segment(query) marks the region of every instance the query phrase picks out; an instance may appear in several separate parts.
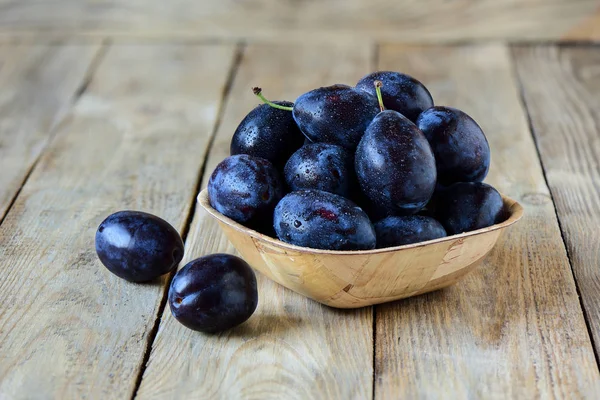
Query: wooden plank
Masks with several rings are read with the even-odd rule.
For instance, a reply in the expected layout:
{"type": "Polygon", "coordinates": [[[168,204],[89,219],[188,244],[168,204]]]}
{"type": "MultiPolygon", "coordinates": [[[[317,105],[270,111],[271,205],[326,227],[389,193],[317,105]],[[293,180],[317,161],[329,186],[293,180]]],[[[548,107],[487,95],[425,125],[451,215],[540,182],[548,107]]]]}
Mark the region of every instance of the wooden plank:
{"type": "Polygon", "coordinates": [[[234,50],[231,46],[174,46],[117,46],[110,49],[84,96],[80,99],[35,169],[0,229],[0,343],[0,398],[20,399],[39,398],[125,398],[131,395],[161,299],[166,278],[150,284],[131,284],[109,273],[99,262],[94,252],[94,233],[101,220],[112,212],[122,209],[144,210],[163,217],[181,230],[194,198],[198,174],[214,123],[234,50]]]}
{"type": "Polygon", "coordinates": [[[381,50],[380,68],[405,71],[422,80],[428,86],[437,104],[451,105],[463,109],[477,120],[487,134],[492,152],[492,163],[488,181],[504,193],[522,202],[525,207],[525,217],[502,237],[490,255],[477,270],[455,286],[443,291],[376,307],[376,375],[375,398],[442,398],[451,394],[457,398],[598,398],[600,394],[600,377],[552,204],[517,91],[508,50],[499,44],[481,47],[437,47],[405,48],[385,45],[381,50]]]}
{"type": "Polygon", "coordinates": [[[64,117],[79,86],[83,83],[85,75],[99,49],[98,41],[89,45],[0,45],[0,172],[0,222],[5,215],[11,203],[31,168],[48,142],[53,126],[64,117]]]}
{"type": "MultiPolygon", "coordinates": [[[[368,399],[372,394],[372,308],[346,311],[328,308],[280,286],[258,275],[259,307],[248,322],[237,328],[219,335],[207,335],[188,330],[175,321],[167,308],[164,314],[138,394],[138,399],[157,398],[204,398],[208,399],[269,398],[301,398],[368,399]]],[[[239,122],[257,103],[250,89],[258,85],[264,88],[265,95],[273,99],[294,99],[302,93],[313,88],[334,83],[355,83],[370,67],[369,47],[353,46],[250,46],[245,53],[229,99],[224,117],[208,161],[204,184],[217,163],[228,155],[231,136],[239,122]]],[[[213,219],[199,208],[193,221],[186,247],[186,261],[210,253],[234,251],[213,219]]]]}
{"type": "Polygon", "coordinates": [[[600,47],[559,48],[548,46],[536,47],[519,47],[514,50],[517,68],[532,126],[549,186],[554,199],[565,242],[595,344],[596,351],[600,353],[600,241],[596,233],[600,224],[600,47]]]}
{"type": "Polygon", "coordinates": [[[242,39],[276,41],[326,41],[351,43],[367,40],[382,40],[410,42],[450,42],[474,40],[600,40],[600,8],[597,0],[506,0],[464,0],[459,2],[443,0],[398,1],[384,0],[338,0],[325,2],[304,0],[274,2],[267,0],[240,1],[236,0],[209,0],[205,1],[173,0],[167,4],[159,0],[134,1],[120,0],[99,2],[95,0],[63,0],[47,1],[25,0],[0,0],[0,31],[2,36],[89,36],[242,39]]]}

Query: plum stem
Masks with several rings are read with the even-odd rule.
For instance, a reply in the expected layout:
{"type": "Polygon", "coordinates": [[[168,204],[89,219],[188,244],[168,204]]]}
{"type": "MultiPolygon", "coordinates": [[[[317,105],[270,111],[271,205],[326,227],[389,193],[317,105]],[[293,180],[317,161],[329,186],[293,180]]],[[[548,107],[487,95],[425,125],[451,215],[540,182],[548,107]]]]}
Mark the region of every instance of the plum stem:
{"type": "Polygon", "coordinates": [[[252,89],[254,94],[266,104],[274,108],[286,111],[293,111],[293,107],[282,106],[272,102],[265,98],[262,94],[262,89],[258,87],[255,87],[252,89]]]}
{"type": "Polygon", "coordinates": [[[384,105],[381,90],[381,86],[382,88],[383,84],[380,80],[376,80],[375,82],[374,80],[374,84],[380,108],[381,111],[385,111],[385,109],[384,105]]]}

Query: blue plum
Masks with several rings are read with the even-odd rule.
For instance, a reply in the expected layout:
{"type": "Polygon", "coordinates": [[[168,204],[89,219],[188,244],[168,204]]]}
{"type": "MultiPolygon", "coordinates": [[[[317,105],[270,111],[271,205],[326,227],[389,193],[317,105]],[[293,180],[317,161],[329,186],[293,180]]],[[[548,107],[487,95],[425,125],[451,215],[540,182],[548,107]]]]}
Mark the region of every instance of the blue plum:
{"type": "Polygon", "coordinates": [[[143,282],[152,280],[174,269],[184,256],[184,244],[177,230],[164,220],[151,214],[137,211],[121,211],[110,215],[99,225],[95,237],[95,246],[97,254],[104,266],[115,275],[132,282],[143,282]]]}
{"type": "Polygon", "coordinates": [[[376,97],[369,93],[346,85],[337,85],[315,89],[300,96],[295,102],[293,109],[293,116],[300,129],[311,141],[335,144],[353,150],[357,145],[369,124],[379,111],[376,97]]]}
{"type": "Polygon", "coordinates": [[[424,111],[417,120],[417,124],[428,140],[435,156],[438,175],[438,183],[447,186],[457,182],[478,182],[483,181],[488,172],[490,164],[490,148],[484,133],[476,122],[469,116],[460,110],[449,107],[436,106],[424,111]]]}
{"type": "Polygon", "coordinates": [[[224,254],[212,254],[192,261],[185,265],[174,277],[169,288],[168,299],[172,315],[185,326],[193,330],[211,333],[222,331],[232,328],[246,321],[254,312],[258,303],[258,298],[256,277],[250,266],[243,260],[232,255],[224,254]]]}
{"type": "Polygon", "coordinates": [[[433,194],[436,184],[436,175],[435,159],[428,141],[420,130],[409,120],[397,111],[385,110],[375,117],[358,145],[355,157],[355,166],[358,180],[361,188],[380,215],[407,215],[416,213],[425,206],[433,194]]]}
{"type": "Polygon", "coordinates": [[[464,183],[456,183],[442,190],[435,193],[431,203],[428,207],[437,220],[441,222],[448,234],[457,234],[487,227],[503,221],[506,217],[502,197],[492,186],[479,182],[468,182],[464,183]]]}
{"type": "Polygon", "coordinates": [[[375,231],[366,213],[350,200],[338,195],[318,190],[299,190],[286,195],[278,204],[274,213],[274,225],[278,238],[283,241],[300,246],[318,249],[341,250],[350,250],[373,249],[375,245],[375,231]]]}
{"type": "MultiPolygon", "coordinates": [[[[265,104],[261,104],[255,108],[242,120],[233,135],[230,147],[230,155],[246,154],[266,159],[272,163],[278,168],[282,168],[291,154],[301,147],[305,139],[289,111],[278,109],[265,104]]],[[[283,106],[292,107],[292,102],[273,102],[283,106]]]]}
{"type": "Polygon", "coordinates": [[[433,100],[427,88],[420,82],[411,76],[397,72],[387,71],[378,71],[365,76],[357,83],[356,87],[369,93],[375,95],[376,93],[374,85],[375,81],[381,81],[383,85],[381,89],[382,93],[383,101],[388,109],[397,111],[412,121],[416,121],[420,113],[433,106],[433,100]]]}
{"type": "Polygon", "coordinates": [[[430,217],[418,215],[412,215],[410,216],[390,216],[374,224],[377,240],[377,248],[383,248],[421,242],[447,236],[443,226],[436,220],[430,217]]]}
{"type": "Polygon", "coordinates": [[[348,198],[352,190],[356,188],[354,166],[354,158],[352,153],[340,146],[323,143],[306,144],[293,154],[285,165],[284,172],[285,181],[292,191],[303,189],[316,189],[338,194],[348,198]]]}
{"type": "Polygon", "coordinates": [[[227,158],[217,165],[209,180],[208,187],[208,195],[210,203],[216,210],[232,219],[249,227],[259,229],[264,224],[265,220],[271,220],[273,210],[283,195],[283,184],[276,168],[267,160],[257,157],[246,155],[234,155],[227,158]]]}

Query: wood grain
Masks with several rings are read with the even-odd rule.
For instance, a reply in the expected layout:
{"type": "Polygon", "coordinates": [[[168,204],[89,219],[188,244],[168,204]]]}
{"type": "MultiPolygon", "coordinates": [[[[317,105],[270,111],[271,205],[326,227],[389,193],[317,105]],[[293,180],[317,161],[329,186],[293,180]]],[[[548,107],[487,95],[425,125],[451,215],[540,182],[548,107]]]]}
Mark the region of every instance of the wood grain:
{"type": "Polygon", "coordinates": [[[376,307],[376,324],[375,399],[408,398],[441,398],[451,393],[453,398],[596,398],[600,396],[600,377],[552,204],[519,98],[508,50],[499,44],[481,47],[420,47],[412,48],[385,46],[380,51],[380,68],[406,71],[425,82],[437,103],[455,106],[474,116],[487,134],[492,152],[492,163],[488,181],[504,193],[522,202],[525,207],[525,217],[503,236],[482,266],[455,286],[442,291],[376,307]]]}
{"type": "Polygon", "coordinates": [[[48,142],[53,128],[65,115],[78,88],[84,81],[85,75],[100,48],[98,44],[82,45],[65,44],[60,46],[42,45],[0,45],[0,222],[5,215],[11,203],[31,168],[48,142]]]}
{"type": "Polygon", "coordinates": [[[27,182],[0,229],[0,355],[0,398],[20,399],[41,398],[125,398],[131,395],[164,288],[165,279],[146,284],[128,283],[109,273],[99,262],[94,251],[94,230],[108,214],[121,209],[137,209],[157,214],[181,229],[194,199],[197,177],[214,123],[234,50],[231,46],[118,46],[110,48],[86,92],[60,127],[56,137],[27,182]]]}
{"type": "MultiPolygon", "coordinates": [[[[258,275],[259,303],[258,309],[248,322],[228,332],[212,336],[188,330],[174,320],[169,310],[165,311],[138,394],[139,399],[157,398],[256,399],[369,399],[372,394],[372,308],[347,311],[331,309],[301,296],[258,275]]],[[[231,136],[240,120],[258,103],[251,92],[252,86],[262,86],[265,95],[274,100],[285,99],[293,100],[302,93],[313,88],[334,83],[354,83],[371,68],[369,47],[353,46],[283,46],[250,46],[244,55],[228,101],[226,111],[209,157],[204,182],[217,164],[228,155],[231,136]]],[[[198,207],[186,246],[186,261],[209,253],[234,252],[215,220],[198,207]]]]}
{"type": "Polygon", "coordinates": [[[124,37],[240,39],[275,41],[319,42],[324,41],[351,43],[359,41],[381,40],[411,42],[450,42],[470,40],[600,40],[600,29],[596,24],[600,14],[600,6],[597,0],[468,0],[456,1],[438,0],[402,1],[380,0],[338,0],[326,1],[292,0],[273,1],[267,0],[208,0],[204,1],[174,0],[167,2],[156,0],[115,0],[111,1],[79,0],[38,1],[34,0],[0,0],[0,36],[103,36],[124,37]]]}
{"type": "Polygon", "coordinates": [[[563,235],[596,347],[596,351],[600,353],[600,241],[597,233],[600,222],[600,47],[569,48],[565,47],[540,46],[514,48],[517,68],[526,104],[548,183],[554,199],[563,235]]]}

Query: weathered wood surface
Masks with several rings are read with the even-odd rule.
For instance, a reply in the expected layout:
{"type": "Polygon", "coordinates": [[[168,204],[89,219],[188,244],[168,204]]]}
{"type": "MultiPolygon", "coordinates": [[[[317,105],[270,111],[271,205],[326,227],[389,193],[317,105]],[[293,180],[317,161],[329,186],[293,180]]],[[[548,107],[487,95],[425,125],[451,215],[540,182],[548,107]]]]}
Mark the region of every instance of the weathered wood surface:
{"type": "MultiPolygon", "coordinates": [[[[0,52],[0,216],[38,156],[42,156],[0,228],[0,399],[59,398],[127,398],[133,395],[139,375],[144,372],[137,398],[372,398],[373,388],[376,399],[461,397],[469,398],[600,398],[600,377],[554,208],[557,212],[592,334],[600,344],[599,279],[597,271],[600,249],[595,236],[599,212],[600,49],[593,47],[518,47],[512,52],[546,176],[555,201],[553,205],[529,129],[509,51],[502,45],[435,47],[380,46],[380,68],[403,70],[425,81],[438,103],[460,107],[475,117],[487,133],[493,153],[489,182],[526,206],[526,217],[503,237],[484,264],[453,288],[373,308],[344,311],[321,306],[259,276],[260,303],[257,312],[245,325],[220,335],[207,336],[181,327],[165,308],[155,341],[151,334],[168,278],[142,286],[121,281],[103,268],[93,252],[94,229],[107,214],[123,208],[140,209],[160,215],[184,231],[212,131],[220,125],[203,176],[204,185],[214,166],[228,154],[229,140],[238,122],[257,102],[249,88],[260,84],[268,97],[292,99],[310,88],[338,82],[351,84],[372,68],[373,48],[358,40],[353,45],[251,45],[245,49],[219,125],[221,98],[237,50],[233,45],[118,44],[103,53],[94,37],[91,44],[3,45],[0,52]],[[91,64],[95,73],[83,96],[78,99],[78,88],[83,87],[91,64]],[[147,345],[152,345],[146,370],[142,364],[147,345]]],[[[143,17],[126,24],[143,6],[134,5],[124,14],[117,3],[73,6],[71,16],[93,14],[96,22],[63,21],[63,31],[94,36],[108,32],[104,10],[113,10],[111,24],[124,24],[114,35],[158,36],[172,29],[157,22],[155,32],[138,30],[154,18],[171,18],[150,1],[143,17]]],[[[213,220],[197,207],[188,236],[185,262],[209,252],[235,252],[213,220]]],[[[26,17],[14,24],[24,7],[65,18],[60,0],[49,10],[44,3],[0,2],[0,37],[8,20],[19,33],[34,32],[26,17]]],[[[559,0],[543,3],[522,2],[524,7],[559,8],[566,18],[547,31],[553,35],[586,1],[570,2],[571,10],[559,0]]],[[[195,27],[200,33],[188,34],[195,20],[194,7],[175,35],[199,37],[211,26],[195,27]]],[[[597,36],[598,14],[590,13],[579,29],[597,36]]],[[[252,39],[264,39],[277,23],[263,18],[252,39]]],[[[284,7],[307,11],[316,5],[306,2],[272,4],[268,12],[284,7]]],[[[230,38],[243,33],[255,11],[249,10],[231,31],[230,38]]],[[[291,40],[301,38],[297,16],[290,14],[291,40]]],[[[331,19],[360,8],[354,0],[331,19]]],[[[359,27],[344,40],[367,38],[359,27]]],[[[325,42],[348,32],[341,29],[323,36],[325,42]]],[[[384,36],[394,15],[390,11],[380,32],[384,36]]],[[[437,40],[433,30],[424,27],[425,40],[437,40]]],[[[449,41],[463,28],[449,26],[449,41]]],[[[500,7],[483,0],[478,7],[500,7]]],[[[301,21],[318,22],[317,13],[301,21]]],[[[491,20],[508,17],[500,11],[491,20]]],[[[59,32],[48,26],[48,37],[59,32]]]]}
{"type": "MultiPolygon", "coordinates": [[[[328,308],[282,287],[259,275],[259,305],[255,314],[242,326],[219,335],[207,335],[189,330],[175,321],[167,307],[164,314],[138,394],[139,399],[157,398],[256,399],[305,399],[309,398],[348,399],[369,399],[372,394],[372,308],[345,311],[328,308]]],[[[230,139],[240,120],[258,103],[251,91],[252,86],[263,86],[265,95],[273,99],[293,100],[303,92],[319,86],[336,83],[352,84],[372,68],[370,47],[352,46],[250,46],[245,51],[226,106],[226,110],[207,164],[204,185],[217,163],[229,154],[230,139]]],[[[211,253],[234,251],[214,219],[198,207],[186,246],[186,261],[211,253]]]]}
{"type": "MultiPolygon", "coordinates": [[[[412,47],[383,46],[380,52],[379,68],[405,71],[424,81],[438,104],[457,106],[473,116],[487,133],[492,151],[492,166],[487,180],[501,191],[522,202],[526,209],[524,218],[503,236],[482,266],[455,286],[442,291],[376,307],[375,399],[413,398],[441,398],[451,393],[454,398],[598,398],[600,394],[600,377],[552,204],[520,100],[508,50],[499,44],[481,47],[412,47]]],[[[539,87],[548,80],[540,77],[539,87]]],[[[531,74],[539,73],[534,67],[531,74]]]]}
{"type": "Polygon", "coordinates": [[[597,0],[465,0],[461,1],[433,0],[341,0],[327,1],[291,0],[274,1],[264,0],[241,1],[237,0],[209,0],[205,1],[173,0],[166,3],[160,0],[117,0],[111,1],[75,0],[38,1],[34,0],[0,0],[0,35],[8,37],[37,36],[93,36],[171,38],[243,39],[266,41],[326,41],[352,43],[358,40],[378,40],[412,42],[439,42],[498,39],[521,40],[600,40],[600,5],[597,0]]]}
{"type": "Polygon", "coordinates": [[[101,48],[96,44],[83,46],[64,44],[55,46],[49,45],[0,45],[0,221],[1,221],[31,168],[50,139],[52,130],[68,110],[79,86],[84,82],[86,73],[92,65],[94,57],[101,48]]]}
{"type": "MultiPolygon", "coordinates": [[[[94,252],[94,232],[101,220],[112,212],[122,209],[140,209],[160,215],[181,230],[194,199],[197,178],[217,112],[234,51],[233,46],[116,46],[109,49],[89,87],[59,129],[57,135],[33,172],[0,229],[0,399],[54,398],[59,399],[100,398],[128,398],[132,393],[164,289],[165,278],[151,284],[132,284],[119,279],[102,267],[94,252]]],[[[66,56],[74,58],[73,50],[65,49],[66,56]]]]}
{"type": "Polygon", "coordinates": [[[527,108],[545,172],[555,204],[567,248],[597,351],[600,352],[600,239],[598,233],[600,222],[600,48],[542,46],[540,47],[516,48],[513,52],[527,108]]]}

